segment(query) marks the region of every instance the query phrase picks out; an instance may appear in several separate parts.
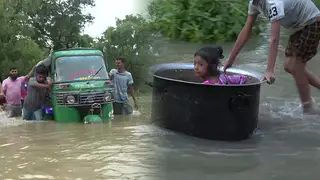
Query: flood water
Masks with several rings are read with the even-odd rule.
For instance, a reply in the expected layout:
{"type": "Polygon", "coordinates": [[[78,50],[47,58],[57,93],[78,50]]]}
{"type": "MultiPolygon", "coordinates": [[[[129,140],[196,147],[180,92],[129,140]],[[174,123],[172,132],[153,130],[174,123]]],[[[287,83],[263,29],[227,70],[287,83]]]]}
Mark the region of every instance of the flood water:
{"type": "MultiPolygon", "coordinates": [[[[276,74],[277,79],[274,85],[263,85],[261,92],[260,120],[259,129],[249,140],[231,143],[203,140],[179,134],[159,128],[151,123],[150,115],[151,109],[151,96],[147,94],[139,97],[140,111],[141,115],[129,117],[117,117],[109,124],[96,124],[92,125],[76,124],[57,124],[53,122],[24,122],[18,119],[6,119],[1,113],[0,124],[0,179],[55,179],[90,180],[94,179],[121,180],[150,180],[155,179],[180,180],[228,180],[232,179],[243,180],[253,179],[258,180],[285,180],[318,179],[320,164],[320,117],[308,117],[302,118],[297,94],[293,79],[283,71],[284,49],[288,38],[284,37],[281,42],[281,46],[277,63],[276,74]]],[[[242,66],[261,72],[265,71],[268,46],[268,36],[264,34],[263,38],[252,39],[245,48],[238,62],[242,66]]],[[[201,45],[178,43],[168,49],[167,56],[164,61],[192,62],[192,55],[201,45]]],[[[309,68],[318,74],[320,68],[320,56],[309,62],[309,68]]],[[[313,95],[316,102],[320,102],[319,90],[312,89],[313,95]]],[[[226,55],[230,52],[233,44],[224,44],[226,55]]]]}

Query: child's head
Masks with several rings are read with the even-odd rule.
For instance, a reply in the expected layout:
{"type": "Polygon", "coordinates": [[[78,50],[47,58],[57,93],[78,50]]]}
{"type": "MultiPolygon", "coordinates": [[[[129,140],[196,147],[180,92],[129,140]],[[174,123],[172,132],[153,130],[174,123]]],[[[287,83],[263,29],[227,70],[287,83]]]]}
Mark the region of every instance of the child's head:
{"type": "Polygon", "coordinates": [[[222,47],[218,46],[215,46],[211,47],[204,47],[197,51],[194,55],[194,70],[197,75],[201,78],[204,78],[212,76],[218,76],[220,75],[220,71],[218,70],[218,66],[220,63],[219,59],[220,59],[224,58],[223,54],[223,50],[222,47]]]}
{"type": "Polygon", "coordinates": [[[36,79],[38,83],[44,83],[46,79],[48,73],[48,69],[44,66],[43,65],[39,65],[36,69],[36,79]]]}

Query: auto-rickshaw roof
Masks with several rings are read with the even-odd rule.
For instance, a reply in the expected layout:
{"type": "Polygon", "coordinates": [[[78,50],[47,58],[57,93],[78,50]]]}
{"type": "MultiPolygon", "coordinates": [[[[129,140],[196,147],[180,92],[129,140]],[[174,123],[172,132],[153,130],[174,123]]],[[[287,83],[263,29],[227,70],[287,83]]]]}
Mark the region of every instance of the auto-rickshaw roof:
{"type": "Polygon", "coordinates": [[[90,48],[69,48],[67,49],[63,49],[57,50],[52,53],[52,58],[55,59],[62,56],[77,56],[86,55],[84,56],[93,55],[98,55],[103,56],[103,52],[98,49],[90,48]]]}

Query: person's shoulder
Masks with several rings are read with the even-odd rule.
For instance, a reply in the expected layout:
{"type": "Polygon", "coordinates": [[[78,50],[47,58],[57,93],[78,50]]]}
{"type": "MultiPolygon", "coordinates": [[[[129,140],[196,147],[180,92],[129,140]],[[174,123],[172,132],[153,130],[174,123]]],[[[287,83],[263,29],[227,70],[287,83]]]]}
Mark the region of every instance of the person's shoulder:
{"type": "Polygon", "coordinates": [[[132,79],[132,76],[131,72],[127,71],[125,71],[125,75],[129,78],[132,79]]]}
{"type": "Polygon", "coordinates": [[[286,8],[290,5],[296,2],[292,2],[292,0],[268,0],[267,3],[269,6],[267,6],[267,8],[271,8],[275,6],[279,8],[279,7],[284,8],[286,8]]]}
{"type": "Polygon", "coordinates": [[[279,0],[277,1],[273,0],[271,1],[276,1],[274,2],[281,6],[283,6],[284,9],[291,9],[297,5],[298,2],[299,4],[299,1],[293,0],[279,0]]]}
{"type": "Polygon", "coordinates": [[[8,82],[9,81],[9,77],[5,79],[4,79],[2,83],[3,83],[3,84],[8,82]]]}
{"type": "Polygon", "coordinates": [[[22,81],[24,81],[26,78],[26,76],[21,76],[17,78],[17,80],[22,81]]]}
{"type": "Polygon", "coordinates": [[[9,86],[12,82],[9,76],[8,79],[7,77],[4,81],[3,79],[2,86],[8,85],[9,83],[9,86]]]}
{"type": "Polygon", "coordinates": [[[127,71],[125,71],[125,74],[128,76],[132,76],[131,72],[127,71]]]}
{"type": "Polygon", "coordinates": [[[116,74],[117,70],[115,69],[111,69],[109,73],[109,74],[114,75],[116,74]]]}
{"type": "Polygon", "coordinates": [[[265,9],[268,13],[268,17],[271,22],[277,21],[283,18],[287,15],[286,13],[286,9],[291,8],[291,3],[288,4],[289,1],[285,0],[268,0],[267,3],[266,9],[265,9]]]}

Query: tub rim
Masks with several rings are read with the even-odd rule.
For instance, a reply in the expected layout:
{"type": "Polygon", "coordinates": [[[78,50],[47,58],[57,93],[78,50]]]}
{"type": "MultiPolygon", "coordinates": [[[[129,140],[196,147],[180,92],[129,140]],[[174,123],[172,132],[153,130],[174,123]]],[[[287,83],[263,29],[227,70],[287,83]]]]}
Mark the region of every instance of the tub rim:
{"type": "MultiPolygon", "coordinates": [[[[208,85],[196,82],[192,82],[164,77],[154,74],[162,70],[181,70],[179,69],[184,70],[194,69],[194,64],[192,63],[165,63],[163,64],[158,64],[154,65],[149,68],[149,74],[154,77],[165,80],[188,84],[201,85],[208,86],[208,85]]],[[[229,84],[226,86],[247,86],[260,85],[266,82],[267,82],[267,80],[263,80],[265,76],[261,73],[245,68],[233,67],[231,67],[226,70],[227,73],[229,73],[244,74],[255,78],[259,80],[259,82],[252,83],[248,84],[229,84]]],[[[210,86],[225,86],[227,85],[217,84],[213,85],[210,86]]],[[[223,70],[223,65],[219,67],[220,72],[224,71],[223,70]]]]}

